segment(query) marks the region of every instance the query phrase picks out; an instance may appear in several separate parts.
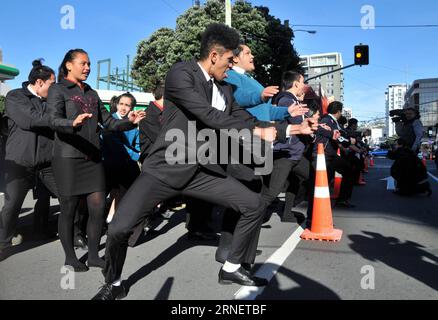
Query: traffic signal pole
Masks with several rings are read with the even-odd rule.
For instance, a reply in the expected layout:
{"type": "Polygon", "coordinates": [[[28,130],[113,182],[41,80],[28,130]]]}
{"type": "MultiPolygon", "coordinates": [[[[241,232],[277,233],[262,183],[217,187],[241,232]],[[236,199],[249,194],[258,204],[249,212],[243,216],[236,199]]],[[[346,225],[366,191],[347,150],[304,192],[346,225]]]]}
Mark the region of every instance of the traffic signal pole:
{"type": "Polygon", "coordinates": [[[352,65],[348,65],[344,67],[340,68],[324,73],[317,76],[312,77],[305,80],[305,83],[308,83],[308,81],[324,76],[329,74],[337,72],[341,70],[343,70],[354,66],[357,64],[350,64],[352,65]]]}

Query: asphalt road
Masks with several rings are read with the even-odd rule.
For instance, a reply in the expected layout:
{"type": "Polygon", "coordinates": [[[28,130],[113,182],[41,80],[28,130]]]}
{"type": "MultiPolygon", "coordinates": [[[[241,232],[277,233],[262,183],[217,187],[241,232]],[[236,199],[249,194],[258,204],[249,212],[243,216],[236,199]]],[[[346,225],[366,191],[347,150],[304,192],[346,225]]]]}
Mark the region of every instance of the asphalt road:
{"type": "MultiPolygon", "coordinates": [[[[142,244],[129,249],[123,276],[130,290],[127,299],[164,300],[176,300],[288,299],[438,299],[438,181],[430,177],[433,193],[430,198],[420,195],[410,198],[402,198],[387,190],[387,182],[381,179],[388,177],[390,161],[378,158],[375,165],[365,177],[368,185],[355,188],[352,201],[357,207],[353,209],[333,209],[335,228],[343,230],[342,240],[336,243],[299,240],[300,227],[295,224],[281,222],[278,215],[274,214],[271,220],[262,230],[259,247],[262,251],[256,262],[258,273],[272,277],[269,286],[260,291],[235,285],[222,286],[217,283],[217,276],[220,266],[214,259],[216,242],[190,242],[186,237],[184,210],[176,214],[168,221],[157,221],[155,233],[142,239],[142,244]]],[[[30,193],[26,199],[20,221],[20,229],[26,240],[24,244],[14,248],[9,257],[0,263],[0,299],[73,299],[90,299],[104,282],[99,269],[92,269],[88,272],[76,274],[61,269],[64,257],[59,239],[49,242],[32,239],[30,229],[34,201],[30,193]]],[[[59,209],[54,199],[52,223],[55,228],[56,213],[59,209]]],[[[220,209],[213,214],[216,227],[220,220],[220,209]]],[[[438,173],[430,162],[430,172],[438,179],[438,173]]],[[[86,258],[86,251],[77,250],[78,256],[86,258]]],[[[298,207],[297,211],[304,211],[305,207],[298,207]]]]}

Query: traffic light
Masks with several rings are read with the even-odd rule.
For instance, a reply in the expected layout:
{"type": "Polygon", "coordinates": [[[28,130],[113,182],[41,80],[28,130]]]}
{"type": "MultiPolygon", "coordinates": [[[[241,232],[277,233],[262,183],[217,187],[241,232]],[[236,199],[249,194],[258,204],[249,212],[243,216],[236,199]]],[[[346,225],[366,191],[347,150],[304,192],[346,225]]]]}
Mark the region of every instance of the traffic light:
{"type": "Polygon", "coordinates": [[[368,45],[358,45],[354,47],[355,60],[354,58],[355,64],[356,65],[360,65],[360,66],[369,64],[369,49],[368,45]]]}

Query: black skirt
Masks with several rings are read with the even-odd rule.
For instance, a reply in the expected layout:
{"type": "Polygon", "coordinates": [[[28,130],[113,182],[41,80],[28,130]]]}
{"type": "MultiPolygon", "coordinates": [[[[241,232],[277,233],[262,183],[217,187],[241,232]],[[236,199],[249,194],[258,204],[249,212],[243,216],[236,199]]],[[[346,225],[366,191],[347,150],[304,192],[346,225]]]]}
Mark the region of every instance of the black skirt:
{"type": "Polygon", "coordinates": [[[56,183],[60,196],[75,196],[93,193],[94,192],[105,192],[105,177],[104,168],[102,162],[97,162],[80,158],[72,158],[54,157],[52,163],[56,183]]]}

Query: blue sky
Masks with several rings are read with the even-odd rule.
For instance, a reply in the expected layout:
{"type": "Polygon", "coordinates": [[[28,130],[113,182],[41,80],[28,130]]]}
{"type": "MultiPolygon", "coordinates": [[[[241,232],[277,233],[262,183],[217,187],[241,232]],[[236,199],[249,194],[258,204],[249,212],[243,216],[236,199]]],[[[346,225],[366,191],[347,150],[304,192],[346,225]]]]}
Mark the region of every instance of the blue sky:
{"type": "MultiPolygon", "coordinates": [[[[131,54],[131,59],[135,56],[137,43],[161,27],[174,27],[177,16],[182,13],[192,5],[192,0],[157,0],[153,1],[127,0],[122,1],[110,0],[105,1],[97,0],[61,0],[19,1],[3,0],[1,5],[2,17],[0,21],[0,46],[3,50],[4,62],[15,66],[20,69],[21,73],[16,80],[8,82],[9,86],[16,87],[26,79],[33,59],[43,57],[47,65],[57,68],[63,56],[68,49],[79,47],[87,50],[94,65],[89,81],[92,86],[96,86],[96,60],[112,58],[114,66],[125,67],[127,54],[131,54]],[[72,5],[75,10],[75,30],[63,30],[59,24],[62,18],[61,9],[64,5],[72,5]]],[[[296,32],[294,44],[299,54],[306,54],[337,51],[342,53],[345,66],[353,62],[353,46],[359,43],[369,44],[370,48],[370,66],[356,67],[345,70],[345,104],[353,109],[354,116],[362,120],[384,115],[384,93],[388,84],[411,82],[416,79],[438,77],[438,60],[436,56],[438,49],[438,28],[378,28],[374,30],[363,30],[359,28],[335,28],[295,27],[300,29],[317,30],[317,34],[313,35],[302,32],[296,32]]],[[[392,0],[334,0],[330,1],[318,0],[306,1],[284,0],[252,0],[251,4],[268,6],[273,15],[283,20],[288,19],[291,25],[304,24],[359,25],[363,16],[360,9],[365,5],[372,5],[375,10],[376,25],[438,24],[438,0],[419,0],[415,2],[392,0]]]]}

